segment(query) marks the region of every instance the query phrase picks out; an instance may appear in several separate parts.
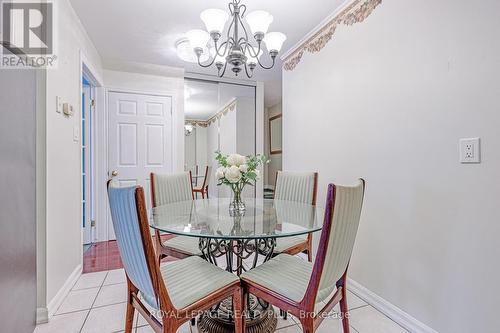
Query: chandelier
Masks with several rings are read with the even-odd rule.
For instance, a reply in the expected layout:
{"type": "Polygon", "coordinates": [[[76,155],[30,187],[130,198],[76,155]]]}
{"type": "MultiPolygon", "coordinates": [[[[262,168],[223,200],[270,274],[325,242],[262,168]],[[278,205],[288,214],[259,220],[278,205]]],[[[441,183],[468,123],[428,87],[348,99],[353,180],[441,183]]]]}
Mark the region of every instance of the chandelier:
{"type": "MultiPolygon", "coordinates": [[[[286,38],[282,32],[268,32],[269,27],[273,20],[273,16],[266,11],[258,10],[246,14],[247,8],[240,0],[232,0],[228,5],[229,13],[220,9],[207,9],[200,14],[200,18],[204,22],[207,31],[199,29],[190,30],[186,34],[187,40],[181,41],[183,45],[177,44],[178,54],[180,47],[186,48],[185,42],[189,42],[191,50],[187,57],[191,56],[202,67],[206,68],[215,65],[218,71],[218,76],[222,77],[226,72],[227,67],[230,66],[232,71],[236,76],[244,70],[248,78],[252,77],[257,66],[267,70],[273,68],[278,54],[286,38]],[[270,58],[265,65],[260,59],[264,51],[264,43],[270,58]],[[228,21],[230,22],[225,40],[220,39],[228,21]],[[255,40],[253,44],[249,37],[247,25],[255,40]]],[[[188,61],[185,56],[178,55],[188,61]]]]}

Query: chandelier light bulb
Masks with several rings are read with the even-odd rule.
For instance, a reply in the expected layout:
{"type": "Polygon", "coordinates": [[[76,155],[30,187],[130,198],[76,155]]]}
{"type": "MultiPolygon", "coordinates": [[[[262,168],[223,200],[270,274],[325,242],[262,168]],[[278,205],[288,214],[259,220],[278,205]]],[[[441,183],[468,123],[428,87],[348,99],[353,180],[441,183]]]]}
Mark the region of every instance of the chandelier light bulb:
{"type": "Polygon", "coordinates": [[[270,53],[274,51],[275,52],[279,52],[281,49],[286,39],[286,35],[280,32],[270,32],[265,35],[264,40],[265,45],[266,44],[267,48],[270,53]]]}
{"type": "Polygon", "coordinates": [[[229,18],[229,16],[227,12],[223,10],[219,9],[208,9],[203,11],[200,15],[201,20],[203,21],[205,25],[207,30],[210,34],[214,34],[214,33],[219,35],[223,32],[225,25],[229,18]]]}
{"type": "Polygon", "coordinates": [[[203,53],[206,48],[210,38],[209,34],[206,31],[198,29],[194,29],[187,32],[186,35],[190,43],[193,48],[193,50],[201,50],[203,53]]]}
{"type": "Polygon", "coordinates": [[[262,10],[258,10],[250,13],[246,15],[245,19],[248,24],[253,35],[266,34],[268,30],[270,25],[273,21],[273,16],[267,12],[262,10]]]}

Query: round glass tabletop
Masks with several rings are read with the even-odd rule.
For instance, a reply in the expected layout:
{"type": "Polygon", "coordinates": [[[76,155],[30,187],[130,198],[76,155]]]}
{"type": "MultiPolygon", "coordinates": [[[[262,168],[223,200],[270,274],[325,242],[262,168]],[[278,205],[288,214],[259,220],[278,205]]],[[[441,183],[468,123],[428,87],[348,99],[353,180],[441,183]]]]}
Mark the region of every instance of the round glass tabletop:
{"type": "Polygon", "coordinates": [[[306,204],[282,200],[264,199],[245,199],[246,210],[243,216],[230,216],[229,211],[230,200],[226,198],[208,199],[184,201],[160,206],[153,208],[151,223],[151,227],[160,231],[185,236],[227,239],[254,239],[277,238],[302,235],[321,230],[324,212],[322,208],[306,204]]]}

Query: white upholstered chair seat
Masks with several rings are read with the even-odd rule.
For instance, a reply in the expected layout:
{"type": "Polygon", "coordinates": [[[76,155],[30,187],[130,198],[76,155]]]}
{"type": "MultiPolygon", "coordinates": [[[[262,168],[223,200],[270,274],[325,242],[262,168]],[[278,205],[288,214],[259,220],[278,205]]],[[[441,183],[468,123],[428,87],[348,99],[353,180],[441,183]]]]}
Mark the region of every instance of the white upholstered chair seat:
{"type": "Polygon", "coordinates": [[[177,236],[163,242],[163,246],[189,255],[196,256],[201,256],[202,254],[199,248],[199,239],[194,237],[181,236],[177,236]]]}
{"type": "Polygon", "coordinates": [[[296,237],[286,237],[278,238],[276,242],[276,247],[275,245],[274,252],[277,253],[281,253],[295,246],[303,243],[306,242],[306,238],[302,238],[298,236],[296,237]]]}
{"type": "MultiPolygon", "coordinates": [[[[242,279],[256,283],[293,301],[300,302],[303,298],[307,289],[312,274],[313,264],[300,258],[286,254],[280,254],[274,258],[251,270],[246,272],[241,275],[242,279]]],[[[316,303],[320,302],[328,297],[335,288],[324,288],[319,291],[316,299],[316,303]]]]}
{"type": "MultiPolygon", "coordinates": [[[[240,279],[235,275],[219,268],[198,257],[191,257],[166,264],[162,264],[160,268],[162,276],[171,300],[175,308],[182,309],[210,295],[218,290],[235,283],[240,279]]],[[[155,308],[158,308],[154,299],[142,295],[148,304],[155,308]]]]}

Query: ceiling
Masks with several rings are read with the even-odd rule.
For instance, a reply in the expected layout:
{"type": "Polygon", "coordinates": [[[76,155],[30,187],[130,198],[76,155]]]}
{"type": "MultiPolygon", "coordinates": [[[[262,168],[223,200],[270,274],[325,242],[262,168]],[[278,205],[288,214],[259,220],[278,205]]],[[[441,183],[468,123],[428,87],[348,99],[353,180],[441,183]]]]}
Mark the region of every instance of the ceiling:
{"type": "MultiPolygon", "coordinates": [[[[228,0],[185,0],[171,1],[149,0],[70,0],[77,14],[101,56],[105,67],[115,61],[132,62],[182,67],[188,72],[211,74],[216,74],[216,68],[202,69],[197,65],[184,62],[178,58],[175,49],[175,44],[187,30],[198,28],[204,29],[203,23],[199,17],[200,12],[208,8],[216,8],[227,9],[228,0]]],[[[242,0],[248,7],[248,11],[260,9],[270,12],[274,16],[274,20],[269,31],[281,31],[288,36],[281,53],[289,49],[345,1],[343,0],[242,0]]],[[[279,61],[273,70],[256,69],[254,80],[265,82],[265,106],[272,106],[281,100],[281,61],[279,61]]],[[[232,73],[225,73],[229,77],[234,77],[232,73]]],[[[264,61],[269,59],[263,56],[264,61]]]]}

